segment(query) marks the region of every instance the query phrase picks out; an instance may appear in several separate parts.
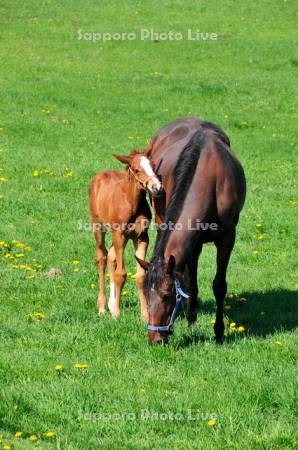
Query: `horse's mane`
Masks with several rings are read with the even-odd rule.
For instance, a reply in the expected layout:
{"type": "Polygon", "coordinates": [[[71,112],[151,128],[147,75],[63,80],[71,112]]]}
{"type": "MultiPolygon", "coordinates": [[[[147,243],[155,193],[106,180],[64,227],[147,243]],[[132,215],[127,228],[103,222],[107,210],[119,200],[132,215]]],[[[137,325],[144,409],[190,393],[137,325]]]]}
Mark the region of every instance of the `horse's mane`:
{"type": "MultiPolygon", "coordinates": [[[[205,131],[201,128],[197,131],[196,131],[184,148],[181,153],[176,164],[174,172],[174,187],[171,194],[169,204],[166,210],[165,223],[173,222],[175,224],[179,218],[181,212],[189,189],[193,179],[197,166],[205,135],[205,131]]],[[[168,227],[163,230],[159,228],[150,267],[146,277],[146,286],[152,286],[154,283],[157,288],[161,283],[164,276],[162,270],[163,254],[171,232],[170,228],[168,227]]]]}

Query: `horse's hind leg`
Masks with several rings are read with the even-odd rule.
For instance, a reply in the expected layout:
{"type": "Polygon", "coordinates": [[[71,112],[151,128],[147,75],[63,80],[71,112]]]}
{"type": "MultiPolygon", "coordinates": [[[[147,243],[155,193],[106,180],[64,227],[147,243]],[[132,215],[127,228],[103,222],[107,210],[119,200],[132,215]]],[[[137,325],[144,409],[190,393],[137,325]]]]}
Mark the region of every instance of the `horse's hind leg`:
{"type": "Polygon", "coordinates": [[[228,265],[230,257],[235,241],[235,227],[230,232],[218,241],[214,242],[217,248],[217,270],[216,275],[213,282],[213,290],[216,300],[217,305],[216,314],[216,320],[214,326],[215,338],[217,343],[222,343],[224,338],[224,332],[223,311],[224,301],[226,294],[227,290],[226,275],[228,265]]]}
{"type": "Polygon", "coordinates": [[[109,251],[108,254],[108,259],[107,264],[108,262],[108,268],[110,276],[110,292],[108,306],[110,310],[113,310],[115,305],[115,294],[116,296],[115,287],[115,278],[116,262],[116,258],[114,246],[112,246],[109,251]]]}
{"type": "Polygon", "coordinates": [[[120,314],[120,300],[122,288],[125,282],[127,276],[124,263],[124,252],[127,241],[126,237],[122,233],[118,231],[114,231],[112,237],[115,254],[116,264],[116,268],[113,275],[115,286],[115,294],[114,298],[110,298],[108,305],[110,311],[113,317],[117,318],[120,314]]]}
{"type": "MultiPolygon", "coordinates": [[[[136,285],[138,290],[140,300],[141,312],[141,320],[148,322],[148,314],[147,303],[144,291],[144,286],[145,270],[141,267],[139,263],[137,263],[136,281],[136,285]]],[[[149,242],[148,232],[146,230],[141,236],[134,238],[134,245],[136,252],[136,256],[142,260],[145,260],[148,246],[149,242]]]]}
{"type": "Polygon", "coordinates": [[[96,253],[95,258],[98,269],[99,281],[99,292],[97,301],[98,309],[99,314],[103,314],[105,311],[106,298],[105,293],[105,272],[107,261],[107,251],[105,245],[105,232],[97,228],[94,232],[96,243],[96,253]]]}

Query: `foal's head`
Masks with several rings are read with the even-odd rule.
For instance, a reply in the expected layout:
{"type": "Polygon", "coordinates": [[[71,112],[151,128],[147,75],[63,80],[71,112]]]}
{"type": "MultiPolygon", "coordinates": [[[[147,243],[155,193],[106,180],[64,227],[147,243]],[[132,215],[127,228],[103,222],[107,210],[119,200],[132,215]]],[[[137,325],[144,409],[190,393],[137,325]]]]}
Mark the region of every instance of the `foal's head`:
{"type": "Polygon", "coordinates": [[[144,283],[145,293],[148,305],[149,315],[149,321],[148,340],[149,344],[156,344],[167,343],[169,334],[172,334],[172,330],[159,330],[159,328],[165,327],[166,329],[169,324],[176,304],[175,275],[175,258],[171,255],[169,259],[167,262],[160,258],[149,263],[136,257],[136,258],[139,263],[147,272],[144,283]],[[156,327],[158,330],[150,330],[150,326],[156,327]]]}
{"type": "Polygon", "coordinates": [[[131,155],[127,156],[113,155],[121,162],[127,165],[128,169],[132,174],[137,181],[142,187],[144,189],[150,192],[154,197],[159,195],[162,191],[162,185],[158,177],[154,172],[151,164],[149,159],[141,153],[135,150],[134,150],[131,155]]]}

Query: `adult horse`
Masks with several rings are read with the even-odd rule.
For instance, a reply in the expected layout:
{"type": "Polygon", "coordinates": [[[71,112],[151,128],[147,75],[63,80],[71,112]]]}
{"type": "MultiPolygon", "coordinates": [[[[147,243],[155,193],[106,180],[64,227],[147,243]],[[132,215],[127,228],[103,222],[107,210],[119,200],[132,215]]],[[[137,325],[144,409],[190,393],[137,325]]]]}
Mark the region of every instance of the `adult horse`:
{"type": "Polygon", "coordinates": [[[226,275],[229,260],[234,244],[239,215],[245,201],[246,185],[244,172],[240,163],[231,148],[229,138],[217,125],[192,117],[188,117],[171,123],[157,132],[146,148],[144,153],[150,160],[161,180],[165,191],[165,197],[152,201],[156,214],[156,221],[160,225],[151,262],[139,261],[143,268],[148,270],[145,280],[145,293],[149,306],[148,343],[160,343],[167,340],[168,336],[173,330],[173,324],[184,293],[180,285],[187,291],[189,298],[186,316],[190,325],[194,323],[197,317],[198,301],[197,271],[198,259],[204,243],[213,242],[217,249],[217,269],[213,284],[213,290],[217,303],[216,318],[214,328],[216,341],[220,343],[224,337],[223,306],[227,290],[226,275]]]}

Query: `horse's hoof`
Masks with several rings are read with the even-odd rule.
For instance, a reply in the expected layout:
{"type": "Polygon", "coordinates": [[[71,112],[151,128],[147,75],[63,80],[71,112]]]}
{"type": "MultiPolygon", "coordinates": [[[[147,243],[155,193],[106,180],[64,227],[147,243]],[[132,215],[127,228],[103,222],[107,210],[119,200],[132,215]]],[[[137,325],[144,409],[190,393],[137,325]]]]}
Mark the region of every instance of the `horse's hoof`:
{"type": "Polygon", "coordinates": [[[220,337],[216,337],[214,338],[216,343],[216,344],[221,345],[224,343],[224,336],[220,337]]]}

